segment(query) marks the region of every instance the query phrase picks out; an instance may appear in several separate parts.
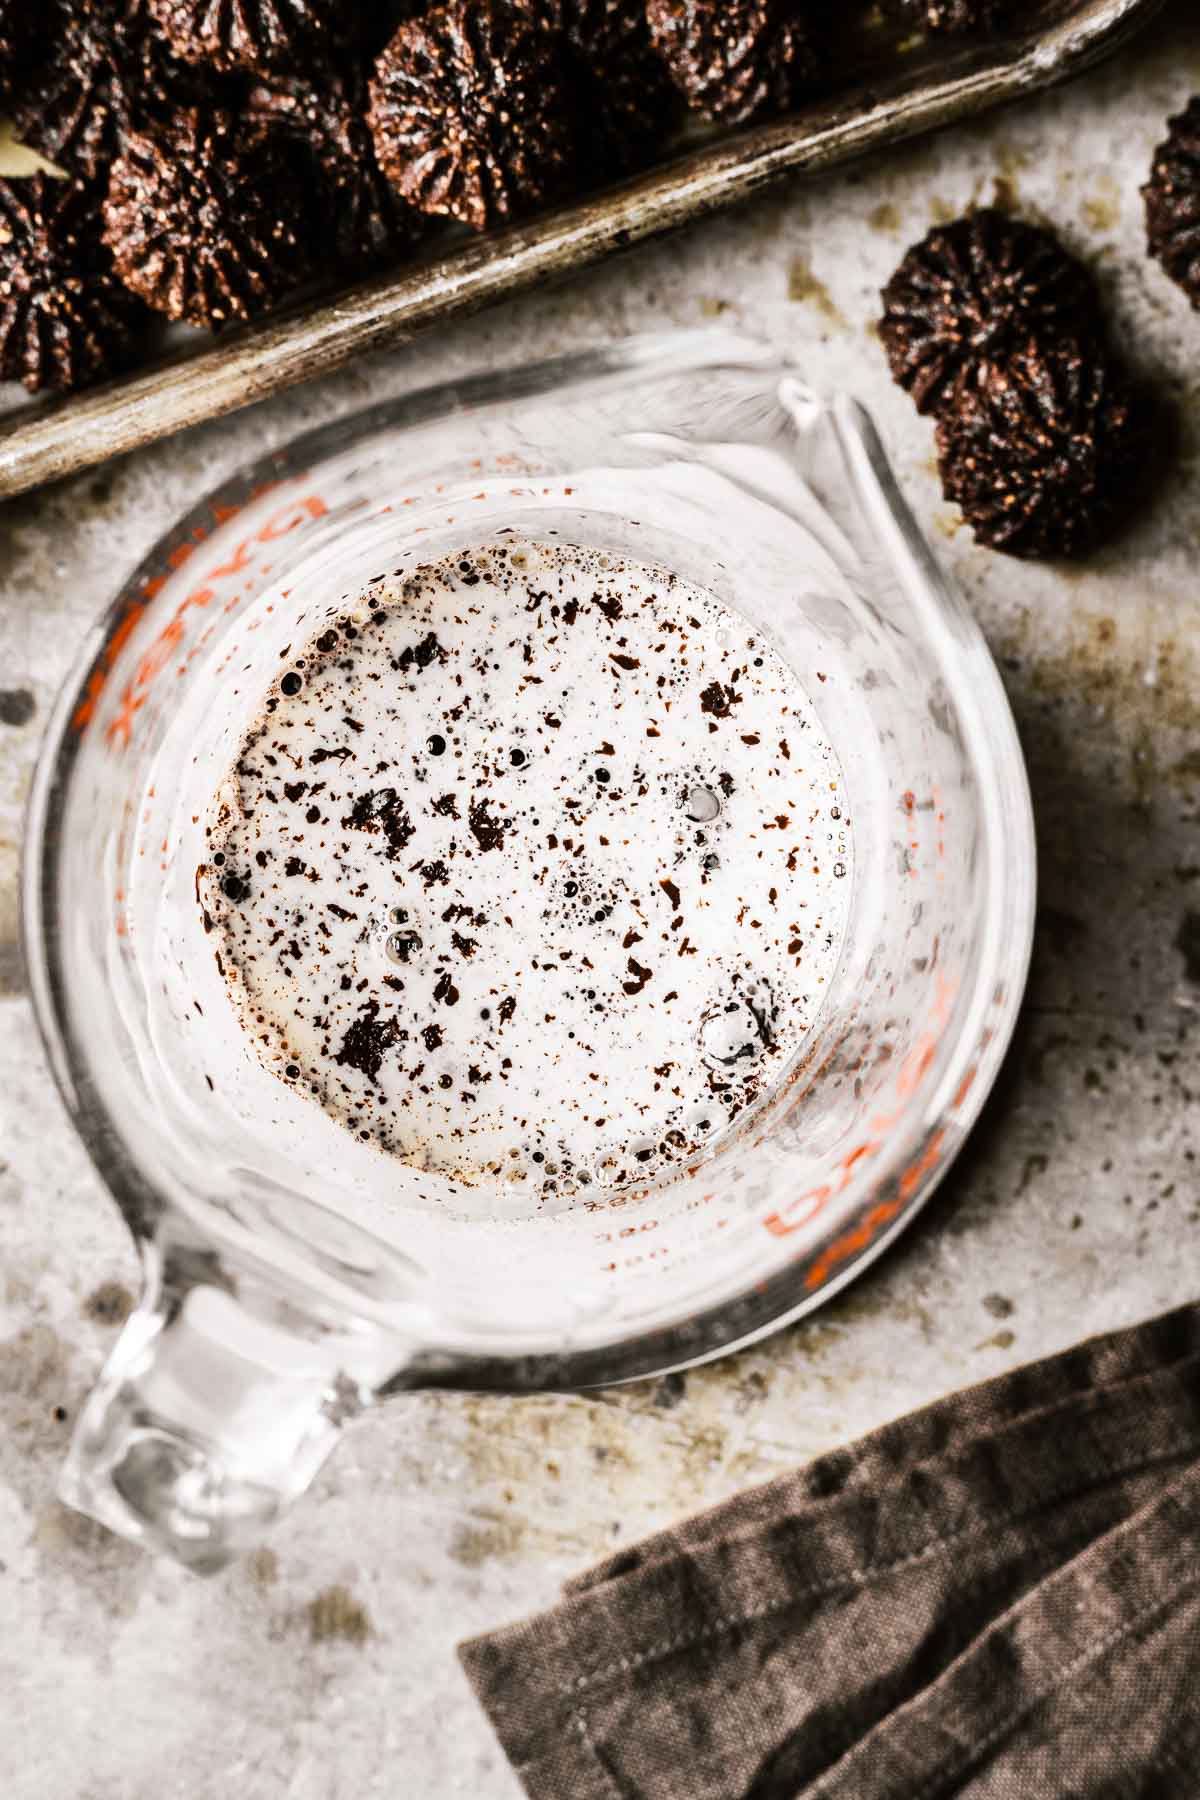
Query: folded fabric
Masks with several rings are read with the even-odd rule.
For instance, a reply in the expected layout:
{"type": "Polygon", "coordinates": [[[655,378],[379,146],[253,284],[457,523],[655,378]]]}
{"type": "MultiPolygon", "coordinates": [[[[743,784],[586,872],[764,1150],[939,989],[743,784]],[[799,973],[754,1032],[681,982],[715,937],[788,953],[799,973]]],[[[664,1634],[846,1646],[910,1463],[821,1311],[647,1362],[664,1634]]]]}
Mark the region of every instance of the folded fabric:
{"type": "Polygon", "coordinates": [[[1194,1796],[1200,1789],[1193,1751],[1200,1728],[1200,1309],[1188,1308],[957,1395],[613,1557],[580,1580],[553,1612],[462,1646],[463,1664],[532,1800],[930,1800],[935,1796],[1194,1796]]]}

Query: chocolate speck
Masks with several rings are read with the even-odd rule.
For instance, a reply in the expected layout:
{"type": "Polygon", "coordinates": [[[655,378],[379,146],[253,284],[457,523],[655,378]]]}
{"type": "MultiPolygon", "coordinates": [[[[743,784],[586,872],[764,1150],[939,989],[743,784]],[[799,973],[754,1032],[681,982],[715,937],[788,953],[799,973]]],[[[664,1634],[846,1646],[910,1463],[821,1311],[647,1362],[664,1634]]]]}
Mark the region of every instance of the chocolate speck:
{"type": "Polygon", "coordinates": [[[469,825],[481,851],[486,852],[503,847],[507,823],[493,818],[490,809],[490,800],[485,799],[471,802],[469,812],[469,825]]]}
{"type": "Polygon", "coordinates": [[[342,1046],[333,1060],[340,1066],[348,1066],[362,1072],[373,1087],[377,1085],[377,1076],[385,1054],[398,1041],[400,1028],[394,1015],[382,1020],[379,1017],[379,1002],[372,998],[364,1007],[345,1033],[342,1046]]]}
{"type": "Polygon", "coordinates": [[[405,648],[398,657],[398,667],[400,671],[406,672],[415,666],[419,670],[427,669],[434,661],[444,662],[447,654],[440,644],[435,634],[430,631],[419,643],[405,648]]]}
{"type": "Polygon", "coordinates": [[[460,993],[447,971],[443,971],[439,977],[433,992],[434,1000],[450,1007],[456,1005],[460,997],[460,993]]]}
{"type": "Polygon", "coordinates": [[[733,707],[742,699],[742,695],[730,684],[715,680],[702,690],[700,697],[701,710],[714,718],[721,719],[729,717],[733,707]]]}
{"type": "Polygon", "coordinates": [[[638,963],[635,957],[631,955],[628,959],[628,968],[634,978],[630,981],[626,981],[623,985],[624,992],[631,996],[638,994],[652,978],[652,971],[638,963]]]}
{"type": "Polygon", "coordinates": [[[387,841],[389,858],[394,859],[411,840],[415,829],[407,811],[394,788],[387,787],[360,795],[354,804],[349,815],[341,819],[342,827],[371,833],[381,832],[387,841]]]}

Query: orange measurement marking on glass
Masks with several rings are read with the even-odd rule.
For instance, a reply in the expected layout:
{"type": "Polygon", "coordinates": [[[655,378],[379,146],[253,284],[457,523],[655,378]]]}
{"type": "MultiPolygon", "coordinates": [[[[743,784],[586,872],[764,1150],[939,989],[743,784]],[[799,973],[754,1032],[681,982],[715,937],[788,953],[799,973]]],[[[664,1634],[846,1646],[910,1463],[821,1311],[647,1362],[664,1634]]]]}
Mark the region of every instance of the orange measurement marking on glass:
{"type": "Polygon", "coordinates": [[[805,1277],[805,1286],[812,1292],[825,1284],[838,1267],[869,1247],[887,1224],[894,1220],[902,1209],[902,1202],[897,1198],[876,1204],[863,1221],[834,1241],[811,1266],[805,1277]]]}
{"type": "Polygon", "coordinates": [[[800,1229],[811,1222],[823,1208],[834,1191],[833,1185],[826,1183],[809,1190],[787,1203],[784,1209],[768,1215],[763,1222],[765,1229],[773,1236],[784,1237],[800,1229]]]}
{"type": "MultiPolygon", "coordinates": [[[[121,696],[117,713],[106,731],[110,743],[129,744],[136,715],[144,706],[154,681],[173,660],[184,635],[184,622],[190,611],[207,609],[218,596],[218,584],[241,573],[253,564],[255,546],[273,542],[328,512],[327,504],[314,493],[280,507],[251,535],[237,544],[227,560],[210,570],[205,581],[190,591],[142,657],[121,696]]],[[[121,648],[142,613],[131,610],[106,647],[102,666],[90,677],[84,701],[77,710],[73,724],[81,729],[90,719],[121,648]]],[[[182,545],[167,557],[173,569],[180,567],[193,552],[195,545],[182,545]]],[[[242,602],[240,590],[227,601],[223,611],[229,612],[242,602]]],[[[145,584],[147,600],[161,589],[162,582],[145,584]]]]}
{"type": "Polygon", "coordinates": [[[100,660],[89,676],[85,689],[85,693],[72,718],[72,729],[80,730],[90,722],[114,661],[141,618],[143,607],[141,602],[133,602],[116,627],[103,652],[100,660]]]}
{"type": "Polygon", "coordinates": [[[905,1169],[900,1178],[898,1190],[899,1198],[903,1201],[910,1200],[925,1175],[931,1172],[938,1164],[945,1134],[939,1131],[930,1138],[924,1151],[905,1169]]]}

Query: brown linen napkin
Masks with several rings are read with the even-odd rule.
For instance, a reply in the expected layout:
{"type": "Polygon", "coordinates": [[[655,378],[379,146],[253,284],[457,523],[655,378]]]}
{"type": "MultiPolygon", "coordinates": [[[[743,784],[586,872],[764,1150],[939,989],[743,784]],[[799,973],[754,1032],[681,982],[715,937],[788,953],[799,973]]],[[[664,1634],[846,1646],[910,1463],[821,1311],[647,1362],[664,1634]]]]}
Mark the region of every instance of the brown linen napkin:
{"type": "Polygon", "coordinates": [[[1103,1799],[1200,1794],[1200,1434],[1200,1309],[1187,1308],[952,1397],[611,1559],[575,1585],[552,1613],[462,1646],[463,1664],[532,1800],[928,1800],[948,1793],[998,1800],[1066,1795],[1103,1799]]]}

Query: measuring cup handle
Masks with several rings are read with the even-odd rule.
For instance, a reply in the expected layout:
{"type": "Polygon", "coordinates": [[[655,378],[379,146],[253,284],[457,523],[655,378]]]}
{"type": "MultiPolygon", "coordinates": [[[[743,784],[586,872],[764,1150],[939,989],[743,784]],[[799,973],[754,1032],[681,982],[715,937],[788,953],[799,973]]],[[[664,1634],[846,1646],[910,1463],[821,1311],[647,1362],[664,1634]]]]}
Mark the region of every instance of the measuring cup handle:
{"type": "Polygon", "coordinates": [[[160,1241],[144,1246],[145,1290],[83,1408],[60,1481],[60,1498],[119,1534],[170,1555],[198,1573],[212,1573],[255,1544],[287,1505],[305,1490],[336,1442],[342,1426],[368,1405],[383,1371],[396,1367],[402,1353],[370,1328],[331,1331],[296,1305],[294,1296],[264,1293],[254,1271],[241,1298],[225,1264],[217,1281],[205,1259],[160,1241]]]}

